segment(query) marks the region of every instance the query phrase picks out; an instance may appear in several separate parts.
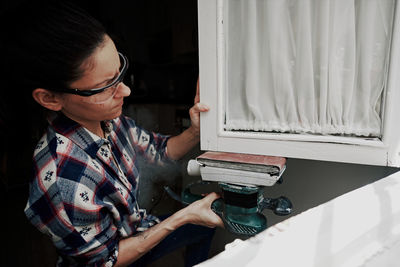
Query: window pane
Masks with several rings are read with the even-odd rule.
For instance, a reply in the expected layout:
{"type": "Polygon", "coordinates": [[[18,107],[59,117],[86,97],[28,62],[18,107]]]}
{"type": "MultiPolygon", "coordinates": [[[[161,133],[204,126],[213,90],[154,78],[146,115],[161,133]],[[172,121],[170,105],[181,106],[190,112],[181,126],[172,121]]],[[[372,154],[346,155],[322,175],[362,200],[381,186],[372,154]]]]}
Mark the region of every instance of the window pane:
{"type": "Polygon", "coordinates": [[[393,20],[394,0],[240,0],[224,1],[223,11],[224,57],[223,61],[225,94],[225,130],[233,130],[350,135],[380,137],[382,129],[382,113],[393,20]]]}

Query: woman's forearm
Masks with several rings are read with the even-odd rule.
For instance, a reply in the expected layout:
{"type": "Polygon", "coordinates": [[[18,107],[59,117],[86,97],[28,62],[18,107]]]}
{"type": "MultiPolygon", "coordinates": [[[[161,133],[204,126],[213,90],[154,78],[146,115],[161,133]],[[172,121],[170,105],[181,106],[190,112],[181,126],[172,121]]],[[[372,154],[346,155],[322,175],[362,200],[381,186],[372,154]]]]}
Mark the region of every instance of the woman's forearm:
{"type": "Polygon", "coordinates": [[[191,120],[191,126],[186,130],[179,135],[169,139],[167,145],[168,154],[171,159],[176,160],[180,159],[187,153],[196,145],[200,142],[200,113],[205,112],[209,110],[209,106],[199,103],[198,104],[199,98],[199,91],[197,86],[197,91],[196,95],[195,104],[189,111],[190,116],[191,120]]]}
{"type": "Polygon", "coordinates": [[[214,227],[218,226],[223,227],[223,223],[220,217],[213,212],[210,207],[212,202],[219,198],[220,196],[214,192],[209,194],[202,199],[194,202],[188,206],[178,211],[158,224],[138,235],[121,240],[119,244],[118,258],[115,267],[125,266],[135,261],[145,254],[164,239],[169,234],[185,224],[190,223],[210,227],[214,227]]]}
{"type": "Polygon", "coordinates": [[[163,221],[156,225],[137,235],[121,240],[119,243],[118,259],[114,267],[126,266],[132,263],[148,252],[150,250],[166,237],[169,234],[181,226],[187,223],[187,219],[185,219],[185,211],[184,209],[177,212],[163,221]]]}
{"type": "Polygon", "coordinates": [[[199,131],[196,130],[192,127],[190,127],[187,129],[179,135],[172,137],[168,140],[167,147],[168,155],[171,159],[175,160],[179,160],[180,159],[186,154],[195,146],[199,143],[200,139],[199,131]]]}

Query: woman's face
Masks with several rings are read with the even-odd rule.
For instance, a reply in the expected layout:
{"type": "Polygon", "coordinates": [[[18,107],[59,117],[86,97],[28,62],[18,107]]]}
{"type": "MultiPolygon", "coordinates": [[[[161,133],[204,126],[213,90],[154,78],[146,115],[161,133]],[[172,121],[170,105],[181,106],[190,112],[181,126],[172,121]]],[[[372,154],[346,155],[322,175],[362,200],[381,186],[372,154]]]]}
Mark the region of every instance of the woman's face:
{"type": "MultiPolygon", "coordinates": [[[[123,98],[130,95],[130,88],[121,82],[117,87],[114,95],[100,104],[96,104],[90,101],[91,96],[89,97],[67,94],[62,94],[62,107],[61,111],[68,117],[84,126],[106,120],[110,120],[120,116],[122,112],[123,98]]],[[[82,78],[74,82],[69,87],[76,88],[80,90],[87,90],[102,87],[107,85],[118,76],[122,62],[120,62],[120,57],[112,40],[106,35],[103,45],[96,49],[91,57],[86,60],[82,66],[84,73],[82,78]]]]}

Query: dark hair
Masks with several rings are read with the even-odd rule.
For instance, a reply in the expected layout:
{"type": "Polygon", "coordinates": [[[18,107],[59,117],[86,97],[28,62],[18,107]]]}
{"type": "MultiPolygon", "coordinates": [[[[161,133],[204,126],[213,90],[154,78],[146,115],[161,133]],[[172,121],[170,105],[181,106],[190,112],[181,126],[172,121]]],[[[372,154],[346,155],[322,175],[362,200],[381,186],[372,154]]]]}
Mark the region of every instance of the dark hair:
{"type": "Polygon", "coordinates": [[[5,39],[7,60],[11,77],[16,79],[23,86],[30,89],[39,88],[51,89],[59,87],[65,88],[72,82],[80,78],[82,74],[80,67],[83,61],[89,57],[94,51],[98,47],[103,43],[106,32],[105,28],[95,19],[83,10],[67,1],[47,1],[43,2],[31,1],[16,10],[16,14],[12,14],[15,25],[6,29],[5,39]]]}
{"type": "Polygon", "coordinates": [[[26,1],[7,10],[1,11],[0,24],[2,39],[0,43],[2,56],[0,61],[2,78],[0,85],[0,162],[5,168],[0,168],[0,178],[6,177],[6,183],[26,182],[29,174],[32,151],[47,124],[43,117],[45,116],[43,109],[33,99],[31,95],[33,89],[37,88],[54,89],[67,86],[72,82],[80,78],[83,72],[79,67],[103,42],[107,33],[104,27],[95,19],[85,11],[70,2],[57,0],[51,1],[26,1]]]}

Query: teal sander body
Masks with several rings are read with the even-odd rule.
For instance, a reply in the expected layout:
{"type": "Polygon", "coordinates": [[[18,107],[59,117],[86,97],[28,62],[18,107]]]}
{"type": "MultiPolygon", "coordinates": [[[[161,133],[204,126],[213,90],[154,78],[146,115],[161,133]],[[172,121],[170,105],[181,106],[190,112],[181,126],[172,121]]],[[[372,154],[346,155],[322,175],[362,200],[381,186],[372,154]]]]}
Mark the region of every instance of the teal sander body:
{"type": "Polygon", "coordinates": [[[263,186],[271,186],[281,181],[281,177],[286,167],[286,159],[281,157],[276,157],[244,154],[217,152],[207,152],[194,159],[189,161],[187,170],[189,175],[200,175],[203,181],[188,185],[182,192],[180,197],[174,196],[170,189],[166,188],[170,195],[184,204],[187,205],[203,197],[197,194],[193,194],[191,189],[196,185],[206,183],[217,182],[222,192],[222,198],[213,202],[211,207],[213,211],[221,217],[227,230],[234,234],[247,235],[254,235],[266,229],[267,227],[267,219],[261,212],[266,208],[272,210],[278,215],[287,215],[292,212],[293,206],[289,199],[283,196],[276,198],[265,198],[262,193],[263,186]]]}

